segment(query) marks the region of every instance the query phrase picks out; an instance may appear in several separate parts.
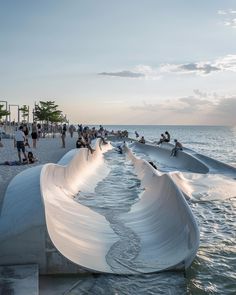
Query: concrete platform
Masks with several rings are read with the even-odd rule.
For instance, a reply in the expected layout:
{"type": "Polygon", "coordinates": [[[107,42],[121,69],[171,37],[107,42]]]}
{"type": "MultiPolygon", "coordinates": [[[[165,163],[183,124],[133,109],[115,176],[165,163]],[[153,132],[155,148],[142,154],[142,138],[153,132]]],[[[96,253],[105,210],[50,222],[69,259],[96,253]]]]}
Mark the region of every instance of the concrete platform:
{"type": "Polygon", "coordinates": [[[0,295],[39,295],[38,279],[39,275],[38,270],[38,265],[34,264],[27,265],[22,265],[4,266],[0,266],[0,295]]]}

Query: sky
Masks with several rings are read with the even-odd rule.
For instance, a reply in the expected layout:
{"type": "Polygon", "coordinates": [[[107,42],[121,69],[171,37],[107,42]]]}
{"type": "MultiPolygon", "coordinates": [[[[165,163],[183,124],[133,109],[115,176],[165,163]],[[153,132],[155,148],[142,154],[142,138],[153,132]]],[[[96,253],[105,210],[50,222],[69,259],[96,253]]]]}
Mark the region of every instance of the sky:
{"type": "Polygon", "coordinates": [[[227,0],[177,0],[49,0],[0,0],[0,100],[6,101],[10,104],[29,105],[31,111],[35,102],[53,100],[72,123],[95,124],[131,124],[210,125],[236,125],[236,2],[227,0]]]}

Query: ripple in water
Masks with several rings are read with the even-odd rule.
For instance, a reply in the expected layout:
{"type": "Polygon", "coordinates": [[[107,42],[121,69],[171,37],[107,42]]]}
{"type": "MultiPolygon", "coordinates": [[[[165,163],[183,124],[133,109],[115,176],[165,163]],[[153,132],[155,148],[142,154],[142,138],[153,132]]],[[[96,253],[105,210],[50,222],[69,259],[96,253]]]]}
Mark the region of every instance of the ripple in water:
{"type": "MultiPolygon", "coordinates": [[[[140,238],[118,218],[121,213],[128,212],[133,204],[139,200],[142,190],[140,186],[140,181],[134,173],[134,168],[132,164],[126,161],[125,155],[121,155],[113,150],[105,153],[105,160],[107,165],[111,166],[111,170],[108,176],[101,182],[97,186],[95,190],[95,194],[86,197],[80,192],[78,200],[82,204],[103,215],[109,222],[113,230],[121,239],[113,245],[106,256],[107,262],[114,270],[127,273],[131,270],[137,269],[137,265],[133,262],[140,250],[140,238]]],[[[79,285],[75,288],[80,294],[156,294],[186,294],[186,282],[183,272],[164,272],[166,273],[127,275],[122,275],[100,274],[90,277],[87,281],[81,280],[79,285]]]]}
{"type": "MultiPolygon", "coordinates": [[[[200,231],[200,247],[196,257],[191,266],[186,273],[186,278],[184,278],[182,273],[167,273],[147,275],[120,276],[99,274],[95,276],[90,277],[87,281],[81,280],[81,285],[78,285],[78,294],[125,294],[129,295],[138,294],[189,294],[193,295],[208,294],[236,294],[236,204],[236,198],[223,201],[216,201],[195,203],[190,200],[188,202],[197,220],[200,231]]],[[[132,132],[136,130],[147,139],[154,141],[159,139],[160,134],[167,129],[171,133],[172,139],[176,137],[182,141],[184,145],[198,152],[229,164],[235,163],[236,153],[236,129],[227,127],[191,126],[111,126],[110,130],[126,129],[132,132]]],[[[123,156],[114,155],[117,161],[117,166],[123,156]]],[[[165,171],[167,167],[160,167],[165,171]]],[[[110,200],[111,203],[115,201],[110,200]]]]}

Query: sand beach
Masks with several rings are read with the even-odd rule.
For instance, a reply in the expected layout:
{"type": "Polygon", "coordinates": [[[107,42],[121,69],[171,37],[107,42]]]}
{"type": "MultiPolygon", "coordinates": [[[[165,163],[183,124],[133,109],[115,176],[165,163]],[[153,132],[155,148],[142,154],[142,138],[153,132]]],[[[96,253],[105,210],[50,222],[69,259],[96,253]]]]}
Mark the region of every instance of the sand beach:
{"type": "MultiPolygon", "coordinates": [[[[66,141],[66,147],[62,149],[61,144],[62,146],[60,135],[58,135],[54,138],[51,137],[41,138],[37,141],[37,145],[36,149],[32,149],[32,141],[33,140],[29,139],[29,143],[31,148],[26,147],[26,151],[32,151],[34,155],[38,160],[36,163],[32,164],[12,166],[4,165],[0,165],[0,209],[1,209],[6,189],[12,178],[24,170],[37,165],[41,165],[47,163],[55,163],[61,159],[64,154],[75,147],[76,135],[72,138],[67,134],[66,141]]],[[[3,145],[0,149],[0,163],[7,161],[18,161],[17,149],[14,146],[14,139],[4,139],[3,137],[2,141],[3,145]]]]}

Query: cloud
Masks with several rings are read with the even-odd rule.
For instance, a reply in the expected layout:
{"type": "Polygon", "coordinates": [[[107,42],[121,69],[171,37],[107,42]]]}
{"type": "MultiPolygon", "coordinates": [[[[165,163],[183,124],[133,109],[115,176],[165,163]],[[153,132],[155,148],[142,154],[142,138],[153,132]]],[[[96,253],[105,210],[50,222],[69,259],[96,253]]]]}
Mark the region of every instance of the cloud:
{"type": "Polygon", "coordinates": [[[162,65],[161,67],[161,71],[164,72],[182,73],[185,74],[193,73],[195,74],[206,75],[212,73],[210,72],[220,71],[220,68],[216,67],[218,66],[213,65],[209,62],[201,62],[197,63],[191,63],[176,65],[178,64],[170,64],[162,65]]]}
{"type": "Polygon", "coordinates": [[[227,20],[224,22],[225,26],[230,26],[228,27],[236,28],[236,18],[231,18],[233,19],[227,20]]]}
{"type": "Polygon", "coordinates": [[[157,113],[153,116],[158,116],[158,118],[166,118],[170,120],[174,117],[176,121],[182,122],[188,120],[188,122],[193,122],[196,124],[206,124],[235,125],[236,123],[235,115],[236,103],[236,96],[225,95],[221,95],[214,93],[208,93],[195,89],[193,95],[184,97],[174,98],[168,100],[155,103],[149,103],[143,101],[141,105],[131,106],[129,107],[134,111],[142,112],[145,117],[145,113],[157,113]]]}
{"type": "Polygon", "coordinates": [[[216,67],[217,67],[222,71],[227,71],[236,72],[236,55],[227,55],[224,57],[218,58],[215,62],[216,67]]]}
{"type": "Polygon", "coordinates": [[[138,79],[153,80],[158,80],[165,76],[169,74],[176,75],[194,75],[205,76],[209,75],[213,73],[230,71],[231,72],[236,72],[236,54],[226,55],[227,56],[220,57],[215,60],[211,61],[204,61],[194,62],[179,64],[162,64],[158,67],[155,68],[148,65],[138,65],[130,70],[126,70],[114,72],[102,72],[98,75],[117,77],[138,79]]]}
{"type": "Polygon", "coordinates": [[[224,19],[223,24],[226,26],[233,27],[231,28],[236,28],[236,10],[230,9],[226,10],[218,10],[218,12],[217,13],[222,16],[224,16],[224,19]]]}
{"type": "Polygon", "coordinates": [[[226,9],[228,10],[218,10],[217,14],[218,13],[220,15],[227,15],[232,14],[230,15],[235,14],[236,14],[236,10],[230,9],[226,9]]]}
{"type": "Polygon", "coordinates": [[[184,70],[196,72],[201,72],[205,74],[209,74],[210,72],[217,71],[220,69],[215,66],[213,66],[210,64],[209,63],[203,64],[189,63],[191,64],[186,64],[181,66],[182,69],[184,70]]]}
{"type": "Polygon", "coordinates": [[[117,72],[105,72],[99,73],[99,75],[110,76],[120,77],[133,78],[138,78],[146,76],[142,73],[138,72],[134,72],[126,70],[123,71],[117,72]]]}
{"type": "Polygon", "coordinates": [[[156,80],[161,78],[159,77],[161,77],[159,72],[158,69],[155,69],[147,65],[138,65],[131,70],[126,70],[115,72],[103,72],[98,74],[100,75],[117,77],[130,78],[136,78],[140,79],[141,78],[149,80],[156,80]]]}
{"type": "Polygon", "coordinates": [[[204,76],[208,75],[215,72],[220,72],[227,71],[236,72],[236,55],[227,55],[223,57],[221,57],[213,61],[203,61],[191,63],[181,64],[167,64],[161,65],[160,70],[163,73],[187,74],[194,74],[204,76]]]}

